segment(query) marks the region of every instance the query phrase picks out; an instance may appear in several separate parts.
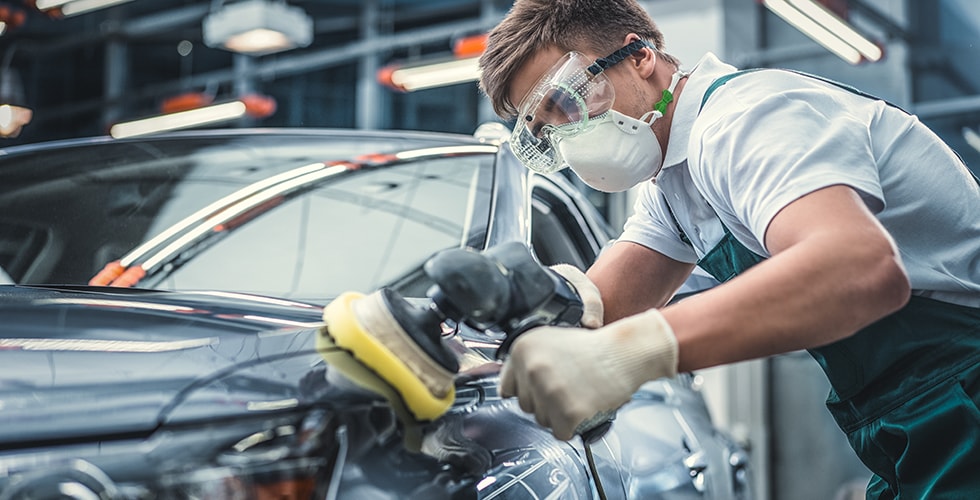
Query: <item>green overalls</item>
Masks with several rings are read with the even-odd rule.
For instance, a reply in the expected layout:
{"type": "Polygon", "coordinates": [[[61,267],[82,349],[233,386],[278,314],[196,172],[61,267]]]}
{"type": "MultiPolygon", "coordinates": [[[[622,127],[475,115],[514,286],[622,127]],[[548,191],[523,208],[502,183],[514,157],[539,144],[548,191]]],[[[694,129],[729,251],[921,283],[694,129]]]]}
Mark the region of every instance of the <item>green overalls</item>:
{"type": "MultiPolygon", "coordinates": [[[[980,309],[913,296],[906,306],[849,337],[825,346],[808,350],[824,371],[832,387],[827,402],[828,408],[859,457],[874,474],[867,488],[867,499],[931,499],[935,498],[980,499],[980,327],[980,309]]],[[[696,263],[720,282],[725,282],[764,259],[743,246],[725,226],[723,239],[696,263]]],[[[702,106],[714,90],[742,71],[717,79],[706,92],[702,106]]],[[[689,241],[681,230],[682,239],[689,241]]]]}

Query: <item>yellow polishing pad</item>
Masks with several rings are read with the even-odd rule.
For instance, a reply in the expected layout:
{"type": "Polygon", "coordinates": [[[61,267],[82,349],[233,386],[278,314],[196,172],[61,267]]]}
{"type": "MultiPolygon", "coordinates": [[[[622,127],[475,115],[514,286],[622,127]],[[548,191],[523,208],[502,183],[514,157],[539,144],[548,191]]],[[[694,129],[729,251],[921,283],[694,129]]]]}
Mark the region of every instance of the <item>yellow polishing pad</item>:
{"type": "MultiPolygon", "coordinates": [[[[326,323],[318,340],[318,348],[327,343],[335,345],[348,352],[369,373],[365,373],[348,366],[347,369],[359,373],[345,374],[356,383],[385,397],[396,406],[404,405],[413,419],[420,422],[431,421],[447,412],[454,400],[454,388],[450,385],[446,394],[440,397],[431,392],[415,372],[393,352],[368,332],[358,321],[352,309],[352,303],[366,296],[355,292],[346,292],[326,306],[323,316],[326,323]],[[385,394],[385,384],[394,390],[394,394],[385,394]],[[366,380],[378,378],[382,381],[366,380]]],[[[338,369],[345,371],[342,362],[338,369]]]]}

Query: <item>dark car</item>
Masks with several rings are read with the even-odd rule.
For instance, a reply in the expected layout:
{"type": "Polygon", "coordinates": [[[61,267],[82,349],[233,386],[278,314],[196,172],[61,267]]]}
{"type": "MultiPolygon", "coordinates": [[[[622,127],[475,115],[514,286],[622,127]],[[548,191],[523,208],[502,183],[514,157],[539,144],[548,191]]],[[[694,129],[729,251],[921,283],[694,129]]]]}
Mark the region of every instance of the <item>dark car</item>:
{"type": "Polygon", "coordinates": [[[421,446],[407,446],[406,429],[386,399],[354,382],[317,343],[323,306],[345,291],[368,293],[385,286],[414,301],[423,301],[432,283],[422,265],[440,251],[459,247],[481,251],[514,241],[523,243],[541,264],[568,262],[585,269],[613,234],[589,201],[562,175],[535,175],[519,165],[496,132],[474,137],[412,132],[317,131],[271,129],[197,132],[121,140],[97,138],[0,149],[0,269],[0,357],[0,499],[27,498],[352,498],[356,499],[523,498],[689,498],[738,499],[751,497],[747,454],[713,425],[695,377],[688,374],[647,384],[618,413],[610,430],[592,446],[596,470],[590,472],[581,440],[559,441],[496,391],[498,365],[493,356],[501,338],[463,324],[445,323],[441,341],[460,359],[455,401],[448,413],[424,427],[421,446]]]}

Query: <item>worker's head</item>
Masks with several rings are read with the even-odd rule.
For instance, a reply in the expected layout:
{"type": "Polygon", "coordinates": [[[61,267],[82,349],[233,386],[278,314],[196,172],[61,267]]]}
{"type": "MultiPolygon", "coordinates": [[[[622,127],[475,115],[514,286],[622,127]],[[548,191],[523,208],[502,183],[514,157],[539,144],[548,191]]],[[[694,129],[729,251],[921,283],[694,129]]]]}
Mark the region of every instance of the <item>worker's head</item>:
{"type": "Polygon", "coordinates": [[[509,91],[515,73],[540,50],[554,49],[564,54],[572,50],[597,57],[605,56],[621,48],[628,34],[634,33],[660,51],[660,58],[677,66],[678,61],[662,52],[665,39],[648,14],[635,0],[516,0],[506,17],[490,32],[486,49],[479,62],[482,72],[480,87],[491,100],[494,110],[499,116],[509,119],[516,115],[518,102],[511,100],[509,91]]]}
{"type": "Polygon", "coordinates": [[[634,0],[517,0],[505,18],[489,35],[487,49],[481,59],[481,88],[490,99],[497,114],[508,119],[517,119],[510,146],[518,158],[532,170],[547,172],[570,166],[587,184],[604,191],[620,191],[653,176],[651,163],[659,170],[661,148],[651,129],[651,123],[665,112],[662,91],[678,82],[670,80],[679,63],[662,51],[663,36],[645,10],[634,0]],[[610,149],[621,157],[610,157],[610,149]],[[573,139],[588,133],[589,138],[573,139]],[[597,143],[611,147],[597,148],[597,143]]]}

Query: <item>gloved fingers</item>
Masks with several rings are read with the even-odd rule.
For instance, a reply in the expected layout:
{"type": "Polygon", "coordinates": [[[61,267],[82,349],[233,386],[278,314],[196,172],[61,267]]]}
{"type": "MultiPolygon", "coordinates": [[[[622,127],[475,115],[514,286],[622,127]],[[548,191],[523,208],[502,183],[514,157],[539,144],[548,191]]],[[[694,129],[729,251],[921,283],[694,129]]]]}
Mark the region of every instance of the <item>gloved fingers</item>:
{"type": "Polygon", "coordinates": [[[566,279],[575,289],[583,303],[583,315],[580,322],[583,327],[594,329],[603,326],[603,321],[604,309],[600,293],[596,285],[586,275],[586,274],[573,265],[567,264],[557,264],[549,267],[554,271],[566,279]]]}
{"type": "Polygon", "coordinates": [[[549,422],[552,433],[557,439],[566,441],[574,437],[578,423],[586,419],[580,415],[581,412],[574,403],[567,400],[565,407],[552,407],[553,414],[549,422]]]}
{"type": "Polygon", "coordinates": [[[511,367],[510,363],[504,361],[499,374],[499,384],[498,391],[501,398],[509,398],[517,395],[516,381],[514,375],[514,371],[511,367]]]}
{"type": "Polygon", "coordinates": [[[503,398],[517,397],[519,406],[523,412],[530,414],[535,414],[535,408],[533,396],[529,386],[526,382],[521,383],[524,371],[519,369],[514,369],[514,361],[509,358],[503,364],[500,373],[499,395],[503,398]]]}
{"type": "Polygon", "coordinates": [[[517,396],[519,406],[525,413],[538,415],[537,414],[533,396],[531,391],[526,390],[517,396]]]}
{"type": "Polygon", "coordinates": [[[514,375],[519,391],[519,399],[521,407],[525,412],[533,414],[537,423],[546,428],[553,428],[556,418],[559,422],[563,417],[562,413],[568,410],[567,406],[560,402],[571,400],[569,382],[573,379],[566,366],[547,361],[554,352],[549,344],[570,332],[569,328],[541,327],[528,332],[512,346],[509,362],[513,363],[514,370],[520,372],[514,375]]]}

